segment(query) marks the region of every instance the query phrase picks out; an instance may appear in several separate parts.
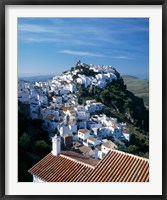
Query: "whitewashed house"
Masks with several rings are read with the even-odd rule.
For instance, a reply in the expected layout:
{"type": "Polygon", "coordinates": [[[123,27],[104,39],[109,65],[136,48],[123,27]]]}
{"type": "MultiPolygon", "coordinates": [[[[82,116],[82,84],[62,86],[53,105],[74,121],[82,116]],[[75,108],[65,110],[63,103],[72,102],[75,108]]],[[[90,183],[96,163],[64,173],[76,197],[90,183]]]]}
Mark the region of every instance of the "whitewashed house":
{"type": "Polygon", "coordinates": [[[69,85],[69,89],[71,93],[75,92],[77,89],[75,84],[70,83],[69,85]]]}
{"type": "Polygon", "coordinates": [[[18,83],[18,91],[22,91],[25,87],[25,82],[21,80],[19,80],[18,83]]]}
{"type": "Polygon", "coordinates": [[[86,129],[79,129],[78,132],[78,136],[81,141],[83,141],[87,140],[90,136],[90,130],[86,129]]]}
{"type": "Polygon", "coordinates": [[[75,108],[74,109],[78,112],[85,112],[85,106],[81,105],[77,105],[73,107],[75,108]]]}
{"type": "Polygon", "coordinates": [[[102,138],[105,138],[113,135],[113,133],[111,127],[102,127],[98,129],[99,131],[98,132],[98,136],[102,138]]]}
{"type": "Polygon", "coordinates": [[[58,129],[61,137],[65,137],[63,136],[68,133],[68,134],[72,134],[72,132],[69,127],[68,125],[63,125],[63,124],[59,126],[58,125],[58,129]]]}
{"type": "Polygon", "coordinates": [[[102,123],[100,123],[96,122],[98,123],[90,121],[88,124],[88,126],[90,129],[91,130],[95,128],[97,129],[102,127],[102,123]]]}
{"type": "Polygon", "coordinates": [[[83,144],[86,145],[92,148],[93,147],[94,148],[101,143],[100,140],[97,139],[92,136],[91,136],[87,139],[86,143],[83,144]]]}
{"type": "Polygon", "coordinates": [[[67,102],[69,98],[67,94],[63,94],[65,95],[62,95],[63,102],[67,102]]]}
{"type": "Polygon", "coordinates": [[[48,97],[44,95],[39,95],[38,98],[41,106],[42,105],[46,105],[47,107],[48,103],[48,97]]]}
{"type": "Polygon", "coordinates": [[[103,110],[103,104],[101,102],[97,102],[96,104],[95,102],[96,107],[96,111],[100,111],[103,110]]]}
{"type": "Polygon", "coordinates": [[[127,140],[129,143],[130,139],[131,134],[129,133],[124,132],[121,134],[125,137],[124,138],[123,140],[127,140]]]}
{"type": "Polygon", "coordinates": [[[60,96],[53,96],[52,98],[53,102],[58,104],[62,104],[62,97],[60,96]]]}
{"type": "Polygon", "coordinates": [[[100,73],[96,75],[96,79],[99,81],[103,81],[101,80],[105,81],[106,80],[106,76],[104,74],[100,73]]]}
{"type": "Polygon", "coordinates": [[[86,113],[87,112],[84,112],[80,111],[76,113],[78,121],[79,120],[86,120],[88,116],[86,113]]]}
{"type": "Polygon", "coordinates": [[[95,112],[96,110],[96,104],[94,103],[86,105],[85,106],[85,110],[91,113],[95,112]]]}
{"type": "Polygon", "coordinates": [[[122,136],[122,132],[120,127],[118,125],[117,129],[116,127],[113,133],[113,136],[116,138],[120,138],[122,136]]]}
{"type": "Polygon", "coordinates": [[[39,94],[38,93],[35,89],[30,89],[30,98],[34,98],[38,99],[39,94]]]}
{"type": "Polygon", "coordinates": [[[77,121],[75,117],[76,116],[70,116],[68,123],[69,128],[72,132],[73,133],[77,133],[77,121]]]}
{"type": "Polygon", "coordinates": [[[18,100],[23,103],[30,103],[30,96],[28,91],[26,92],[21,92],[21,90],[18,94],[18,100]]]}
{"type": "Polygon", "coordinates": [[[102,80],[98,81],[96,85],[101,88],[107,87],[106,86],[106,81],[102,80]]]}
{"type": "Polygon", "coordinates": [[[88,105],[94,103],[96,103],[96,100],[94,99],[92,100],[86,100],[86,104],[88,105]]]}
{"type": "Polygon", "coordinates": [[[79,129],[86,129],[87,127],[87,120],[82,120],[78,122],[78,125],[79,129]]]}
{"type": "Polygon", "coordinates": [[[59,120],[59,110],[57,110],[47,107],[49,108],[41,108],[41,110],[40,111],[42,120],[46,120],[44,119],[49,115],[53,116],[53,118],[52,116],[53,120],[59,120]]]}
{"type": "Polygon", "coordinates": [[[103,144],[101,146],[101,151],[98,152],[98,156],[100,160],[101,159],[111,150],[114,149],[118,149],[117,145],[115,145],[112,141],[108,140],[104,140],[103,144]]]}

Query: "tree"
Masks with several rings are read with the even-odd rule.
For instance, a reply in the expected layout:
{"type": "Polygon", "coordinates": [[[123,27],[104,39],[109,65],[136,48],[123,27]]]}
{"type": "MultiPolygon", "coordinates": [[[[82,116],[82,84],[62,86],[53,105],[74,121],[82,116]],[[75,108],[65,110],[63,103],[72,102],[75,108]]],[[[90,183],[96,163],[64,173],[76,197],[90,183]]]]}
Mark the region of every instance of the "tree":
{"type": "Polygon", "coordinates": [[[19,138],[19,145],[25,149],[28,149],[30,145],[31,141],[31,140],[30,136],[26,133],[22,133],[24,134],[19,138]]]}
{"type": "Polygon", "coordinates": [[[128,146],[125,150],[126,152],[134,154],[138,154],[139,150],[139,149],[140,148],[135,145],[132,145],[128,146]]]}
{"type": "Polygon", "coordinates": [[[42,157],[48,154],[51,150],[51,146],[47,144],[44,140],[40,140],[36,142],[35,143],[34,147],[35,145],[35,149],[38,155],[40,155],[42,157]]]}

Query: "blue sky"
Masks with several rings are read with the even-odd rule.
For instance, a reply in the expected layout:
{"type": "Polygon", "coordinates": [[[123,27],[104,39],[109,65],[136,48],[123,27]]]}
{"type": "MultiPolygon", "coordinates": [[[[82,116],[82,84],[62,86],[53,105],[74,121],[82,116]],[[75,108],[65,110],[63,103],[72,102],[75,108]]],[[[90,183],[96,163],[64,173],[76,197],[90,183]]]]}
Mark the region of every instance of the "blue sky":
{"type": "Polygon", "coordinates": [[[111,65],[115,67],[121,75],[125,75],[125,74],[148,78],[149,74],[149,18],[18,18],[18,72],[19,76],[46,75],[53,75],[53,76],[71,68],[76,62],[78,59],[85,63],[99,65],[111,65]]]}

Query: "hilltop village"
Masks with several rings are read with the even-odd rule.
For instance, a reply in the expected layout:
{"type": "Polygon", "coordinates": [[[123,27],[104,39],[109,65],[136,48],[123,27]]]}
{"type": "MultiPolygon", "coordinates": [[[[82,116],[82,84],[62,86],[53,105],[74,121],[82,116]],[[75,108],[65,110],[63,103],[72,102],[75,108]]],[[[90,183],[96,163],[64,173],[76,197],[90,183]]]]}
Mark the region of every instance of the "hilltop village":
{"type": "Polygon", "coordinates": [[[107,117],[103,112],[104,105],[100,102],[91,99],[86,101],[85,105],[81,105],[78,103],[78,99],[76,95],[77,91],[77,85],[82,85],[86,88],[91,85],[95,85],[101,88],[105,87],[107,82],[111,82],[117,79],[114,68],[110,66],[97,66],[85,64],[78,61],[75,69],[65,72],[59,76],[55,76],[52,80],[45,82],[38,82],[32,83],[23,81],[19,81],[18,86],[18,99],[20,103],[30,105],[30,119],[40,119],[44,121],[42,126],[44,130],[48,131],[50,139],[54,136],[55,133],[61,137],[62,145],[61,143],[62,148],[79,149],[82,154],[98,159],[102,159],[105,154],[111,149],[118,149],[117,144],[121,145],[122,148],[125,148],[124,141],[130,141],[130,135],[126,123],[120,122],[115,118],[107,117]],[[79,68],[83,68],[84,69],[89,68],[89,72],[91,70],[93,76],[86,76],[82,74],[78,74],[79,68]],[[74,76],[77,77],[74,82],[74,76]],[[96,114],[100,112],[102,114],[96,114]]]}

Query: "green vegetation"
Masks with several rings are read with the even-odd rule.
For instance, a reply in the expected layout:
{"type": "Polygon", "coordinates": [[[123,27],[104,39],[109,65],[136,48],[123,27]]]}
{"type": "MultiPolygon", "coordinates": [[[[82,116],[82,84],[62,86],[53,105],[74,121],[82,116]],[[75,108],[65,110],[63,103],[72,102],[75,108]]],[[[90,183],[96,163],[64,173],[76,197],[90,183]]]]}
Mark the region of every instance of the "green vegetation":
{"type": "Polygon", "coordinates": [[[121,77],[117,79],[119,80],[113,80],[112,83],[107,83],[106,87],[103,89],[100,88],[95,86],[87,88],[86,87],[85,89],[83,85],[77,86],[79,87],[79,91],[77,94],[80,103],[84,103],[87,98],[95,99],[98,101],[102,102],[106,107],[105,112],[109,115],[114,115],[120,119],[124,121],[129,121],[127,122],[131,123],[137,127],[146,131],[148,131],[149,119],[149,115],[148,111],[145,107],[142,99],[134,95],[130,91],[126,90],[126,86],[124,83],[123,79],[121,77]]]}
{"type": "Polygon", "coordinates": [[[123,76],[122,76],[126,85],[127,85],[127,89],[137,96],[143,99],[144,103],[147,109],[148,107],[149,109],[149,81],[147,80],[142,79],[135,77],[127,75],[123,76]]]}
{"type": "Polygon", "coordinates": [[[33,120],[28,119],[24,112],[19,111],[18,114],[18,181],[21,182],[32,182],[32,176],[28,173],[28,169],[29,169],[42,158],[46,155],[51,151],[51,143],[48,136],[48,132],[42,130],[41,125],[42,125],[42,121],[37,119],[33,120]]]}
{"type": "MultiPolygon", "coordinates": [[[[108,82],[105,88],[101,89],[101,88],[95,86],[91,86],[85,89],[84,85],[77,84],[78,90],[75,94],[78,96],[78,100],[79,104],[85,104],[86,100],[91,99],[96,99],[97,102],[101,102],[105,105],[103,113],[110,117],[116,117],[118,120],[118,122],[127,122],[129,130],[131,134],[131,138],[130,142],[125,142],[126,148],[123,148],[121,144],[114,142],[118,145],[118,149],[123,151],[144,157],[149,158],[149,116],[148,105],[149,107],[148,98],[148,81],[143,80],[133,77],[125,76],[122,78],[119,73],[115,71],[116,77],[117,75],[117,80],[113,80],[112,83],[108,82]],[[146,110],[145,104],[148,108],[146,110]]],[[[29,169],[51,151],[51,142],[49,139],[49,133],[42,129],[42,121],[37,119],[33,120],[29,119],[28,115],[29,113],[29,109],[28,105],[24,106],[19,102],[18,121],[18,182],[27,182],[32,181],[32,176],[28,173],[28,169],[29,169]]],[[[71,72],[76,69],[80,71],[75,75],[73,77],[75,83],[75,79],[79,77],[78,74],[82,74],[86,76],[91,76],[95,77],[97,73],[87,67],[80,66],[76,66],[70,69],[71,72]]],[[[51,100],[53,94],[51,94],[50,99],[51,100]]]]}
{"type": "Polygon", "coordinates": [[[102,102],[105,106],[103,113],[110,117],[114,117],[118,118],[118,121],[127,122],[130,129],[131,137],[131,141],[126,143],[126,148],[124,149],[119,145],[119,149],[124,151],[130,153],[148,158],[149,154],[149,133],[148,135],[149,127],[149,113],[148,109],[144,106],[143,99],[136,96],[131,92],[126,89],[127,88],[122,78],[118,76],[119,77],[117,80],[113,80],[112,83],[107,83],[106,87],[103,89],[93,86],[86,88],[82,85],[78,86],[79,90],[77,94],[80,103],[84,104],[86,100],[91,99],[96,99],[96,101],[102,102]]]}
{"type": "Polygon", "coordinates": [[[141,129],[136,128],[134,125],[130,124],[128,124],[129,129],[131,134],[131,137],[130,142],[127,142],[125,143],[126,147],[125,149],[119,149],[124,151],[126,151],[124,152],[130,153],[141,156],[147,158],[149,158],[149,139],[148,132],[144,131],[141,129]]]}

